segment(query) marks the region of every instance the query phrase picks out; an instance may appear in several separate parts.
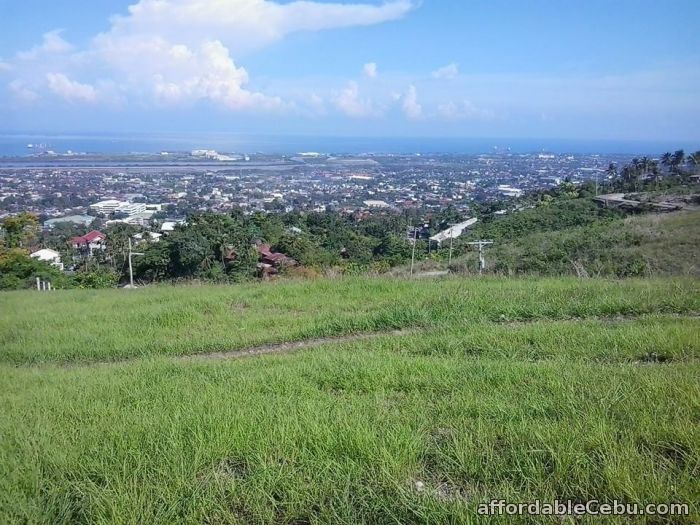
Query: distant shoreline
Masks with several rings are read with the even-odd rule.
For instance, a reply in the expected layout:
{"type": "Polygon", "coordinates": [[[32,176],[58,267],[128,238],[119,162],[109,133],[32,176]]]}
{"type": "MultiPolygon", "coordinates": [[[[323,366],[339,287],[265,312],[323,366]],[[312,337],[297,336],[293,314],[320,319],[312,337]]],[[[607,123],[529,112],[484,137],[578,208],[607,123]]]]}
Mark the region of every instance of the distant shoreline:
{"type": "Polygon", "coordinates": [[[59,154],[65,154],[70,151],[76,154],[107,155],[154,155],[164,151],[173,152],[187,152],[197,149],[214,149],[220,152],[253,153],[272,155],[291,155],[306,151],[317,151],[326,154],[345,154],[349,155],[372,154],[422,154],[426,155],[453,154],[472,155],[494,153],[526,154],[530,153],[650,155],[680,148],[696,150],[700,144],[685,140],[677,141],[665,141],[504,138],[362,137],[287,135],[246,135],[233,133],[169,134],[156,133],[150,134],[140,132],[132,134],[102,134],[0,133],[0,158],[15,157],[24,158],[42,151],[52,151],[59,154]]]}

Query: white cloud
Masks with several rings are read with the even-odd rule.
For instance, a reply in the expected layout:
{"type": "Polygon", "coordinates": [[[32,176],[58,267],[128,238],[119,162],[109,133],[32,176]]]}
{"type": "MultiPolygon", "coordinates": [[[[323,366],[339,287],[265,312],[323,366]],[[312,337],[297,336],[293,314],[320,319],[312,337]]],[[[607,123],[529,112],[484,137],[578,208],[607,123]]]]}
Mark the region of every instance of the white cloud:
{"type": "Polygon", "coordinates": [[[42,43],[26,51],[18,52],[16,57],[21,60],[35,60],[45,55],[65,54],[73,51],[74,47],[66,41],[60,36],[63,30],[57,29],[44,33],[42,43]]]}
{"type": "Polygon", "coordinates": [[[172,46],[162,41],[151,41],[149,45],[127,51],[117,60],[113,61],[113,66],[121,72],[134,89],[144,86],[151,91],[157,102],[164,104],[185,104],[202,100],[208,100],[230,110],[248,110],[257,109],[265,111],[282,108],[283,104],[280,98],[272,97],[246,89],[245,85],[250,81],[246,69],[236,66],[227,49],[220,41],[206,41],[196,50],[180,44],[172,46]],[[132,70],[131,65],[140,56],[142,63],[140,68],[132,70]]]}
{"type": "Polygon", "coordinates": [[[470,101],[465,100],[457,103],[451,101],[449,102],[438,106],[438,114],[445,119],[450,121],[471,120],[491,120],[495,118],[495,113],[490,110],[480,108],[476,106],[470,101]]]}
{"type": "MultiPolygon", "coordinates": [[[[267,0],[142,0],[129,8],[129,16],[114,17],[110,31],[97,36],[94,41],[95,50],[100,59],[119,72],[131,90],[152,91],[159,102],[178,103],[206,99],[234,110],[273,110],[290,107],[279,98],[248,90],[249,77],[245,69],[236,65],[231,57],[271,44],[291,33],[380,23],[401,17],[412,8],[411,0],[393,0],[378,6],[364,3],[343,4],[300,1],[283,4],[267,0]]],[[[348,111],[355,113],[360,112],[346,95],[348,111]]]]}
{"type": "Polygon", "coordinates": [[[1,61],[0,59],[0,72],[6,71],[10,71],[13,69],[11,65],[7,62],[1,61]]]}
{"type": "Polygon", "coordinates": [[[282,4],[268,0],[140,0],[137,4],[130,6],[128,15],[113,18],[110,31],[99,36],[100,42],[149,36],[186,44],[197,44],[214,36],[235,54],[262,47],[281,39],[290,33],[375,24],[397,19],[408,13],[413,7],[411,0],[393,0],[377,6],[365,3],[324,3],[316,1],[298,1],[282,4]]]}
{"type": "Polygon", "coordinates": [[[34,91],[28,87],[20,80],[17,79],[9,83],[8,87],[13,97],[18,101],[24,103],[31,103],[39,99],[39,95],[34,91]]]}
{"type": "Polygon", "coordinates": [[[62,73],[48,73],[46,76],[48,83],[48,88],[53,92],[70,102],[82,102],[93,103],[97,101],[97,93],[95,89],[92,85],[80,83],[72,80],[62,73]]]}
{"type": "MultiPolygon", "coordinates": [[[[270,0],[140,0],[128,8],[128,15],[112,17],[110,29],[94,37],[86,49],[77,50],[62,38],[60,29],[44,34],[41,44],[18,54],[9,66],[16,70],[15,96],[23,89],[38,92],[48,89],[72,102],[108,101],[107,96],[114,96],[122,103],[126,100],[136,100],[145,105],[152,103],[185,105],[204,100],[231,110],[285,111],[297,106],[251,88],[247,71],[232,59],[278,41],[291,33],[376,24],[400,18],[413,8],[412,0],[390,0],[381,4],[325,2],[304,0],[282,3],[270,0]],[[83,84],[70,79],[90,77],[90,83],[83,84]]],[[[298,100],[304,106],[322,110],[322,100],[298,100]]]]}
{"type": "Polygon", "coordinates": [[[363,74],[368,78],[373,79],[377,77],[378,75],[378,71],[377,64],[373,62],[368,63],[364,64],[363,69],[363,74]]]}
{"type": "Polygon", "coordinates": [[[432,72],[431,75],[433,78],[443,80],[451,80],[456,78],[459,74],[459,68],[457,64],[451,63],[432,72]]]}
{"type": "Polygon", "coordinates": [[[316,93],[311,93],[306,101],[306,105],[313,116],[324,115],[327,113],[325,102],[323,98],[316,93]]]}
{"type": "Polygon", "coordinates": [[[417,91],[414,85],[410,85],[407,92],[403,97],[402,109],[406,117],[410,119],[421,119],[423,112],[422,106],[417,102],[417,91]]]}
{"type": "Polygon", "coordinates": [[[360,97],[358,83],[351,81],[348,86],[335,96],[334,101],[338,109],[346,115],[355,118],[360,118],[374,116],[377,112],[371,101],[360,97]]]}

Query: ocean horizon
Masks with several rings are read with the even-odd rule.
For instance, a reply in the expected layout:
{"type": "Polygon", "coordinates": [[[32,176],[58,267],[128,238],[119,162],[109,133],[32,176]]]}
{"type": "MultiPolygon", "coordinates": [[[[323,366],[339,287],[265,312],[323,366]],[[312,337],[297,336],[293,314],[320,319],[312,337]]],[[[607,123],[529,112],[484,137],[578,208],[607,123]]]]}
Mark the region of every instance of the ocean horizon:
{"type": "Polygon", "coordinates": [[[317,135],[275,135],[224,133],[204,133],[206,134],[140,133],[81,133],[63,134],[41,133],[0,133],[0,157],[30,156],[42,151],[104,154],[108,155],[151,154],[166,151],[190,151],[194,149],[213,149],[225,153],[257,153],[286,155],[304,152],[316,152],[326,154],[485,154],[497,152],[522,154],[544,152],[558,154],[624,154],[655,155],[681,148],[695,151],[700,145],[684,141],[589,140],[573,139],[487,138],[392,137],[325,136],[317,135]]]}

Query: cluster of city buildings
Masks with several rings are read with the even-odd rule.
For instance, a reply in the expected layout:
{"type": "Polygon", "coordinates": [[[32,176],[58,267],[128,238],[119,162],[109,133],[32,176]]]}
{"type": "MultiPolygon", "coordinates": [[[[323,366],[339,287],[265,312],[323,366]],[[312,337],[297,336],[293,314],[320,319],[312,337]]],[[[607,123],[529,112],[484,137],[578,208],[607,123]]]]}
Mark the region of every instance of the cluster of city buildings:
{"type": "Polygon", "coordinates": [[[621,159],[591,155],[508,154],[476,155],[388,155],[330,156],[321,154],[292,156],[225,156],[211,150],[198,150],[188,154],[188,158],[202,158],[201,162],[180,162],[175,155],[159,155],[154,158],[104,158],[98,162],[59,156],[48,160],[14,162],[9,165],[0,162],[0,217],[27,210],[39,215],[47,229],[62,221],[88,227],[96,216],[109,223],[118,222],[144,226],[152,224],[154,220],[180,219],[195,211],[227,212],[236,209],[249,213],[257,211],[276,212],[332,210],[354,214],[408,209],[439,210],[449,206],[467,214],[473,203],[517,197],[528,190],[552,187],[567,178],[575,182],[603,177],[607,164],[621,159]]]}

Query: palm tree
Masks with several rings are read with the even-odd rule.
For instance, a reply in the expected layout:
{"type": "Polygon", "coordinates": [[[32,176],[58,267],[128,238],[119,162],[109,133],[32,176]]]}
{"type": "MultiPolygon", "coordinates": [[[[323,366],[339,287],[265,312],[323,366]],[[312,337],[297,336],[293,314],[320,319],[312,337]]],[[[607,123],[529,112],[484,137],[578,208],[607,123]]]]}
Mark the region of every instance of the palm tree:
{"type": "Polygon", "coordinates": [[[680,167],[685,159],[685,155],[684,150],[680,149],[680,150],[675,151],[672,157],[671,162],[672,167],[674,171],[678,172],[680,167]]]}
{"type": "Polygon", "coordinates": [[[638,191],[639,187],[639,183],[644,167],[644,161],[637,158],[632,159],[632,176],[634,181],[635,187],[635,191],[638,191]]]}
{"type": "MultiPolygon", "coordinates": [[[[607,180],[603,183],[606,187],[610,186],[615,187],[618,181],[618,169],[616,165],[611,162],[608,166],[605,172],[607,180]]],[[[596,175],[596,196],[599,190],[598,182],[598,178],[596,175]]]]}
{"type": "Polygon", "coordinates": [[[698,171],[698,166],[700,166],[700,150],[693,153],[687,155],[687,163],[694,173],[698,171]]]}
{"type": "Polygon", "coordinates": [[[622,172],[622,178],[625,184],[629,183],[633,180],[634,176],[634,169],[633,165],[628,164],[623,167],[622,172]]]}
{"type": "Polygon", "coordinates": [[[658,184],[661,178],[661,173],[658,167],[658,162],[655,160],[650,160],[649,166],[649,170],[653,177],[656,187],[657,191],[658,189],[658,184]]]}
{"type": "Polygon", "coordinates": [[[661,160],[661,164],[667,168],[667,169],[670,168],[672,159],[672,154],[669,152],[667,152],[662,155],[661,160]]]}

